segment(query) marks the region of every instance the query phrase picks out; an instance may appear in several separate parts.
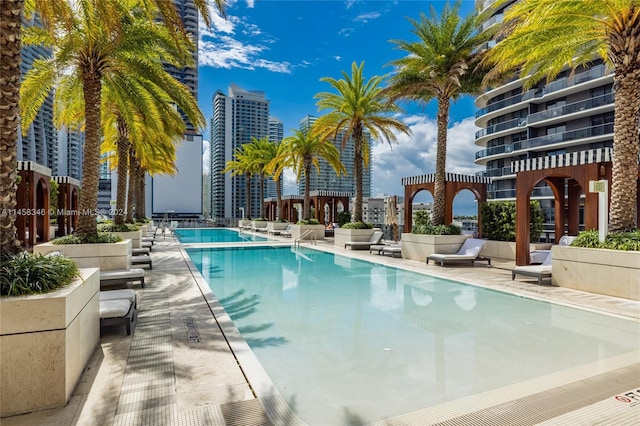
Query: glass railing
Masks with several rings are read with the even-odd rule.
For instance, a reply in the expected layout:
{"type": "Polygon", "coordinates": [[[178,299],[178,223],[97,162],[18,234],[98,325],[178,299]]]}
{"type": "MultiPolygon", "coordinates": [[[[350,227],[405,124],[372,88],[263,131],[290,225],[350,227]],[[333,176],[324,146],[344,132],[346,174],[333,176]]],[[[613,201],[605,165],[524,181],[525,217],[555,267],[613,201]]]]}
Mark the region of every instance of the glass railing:
{"type": "Polygon", "coordinates": [[[521,102],[536,98],[591,80],[607,75],[607,71],[605,65],[599,65],[592,68],[587,71],[576,74],[570,78],[566,77],[556,80],[546,85],[541,89],[532,89],[522,94],[519,94],[495,103],[490,104],[476,112],[475,117],[478,118],[486,114],[509,106],[521,102]]]}
{"type": "Polygon", "coordinates": [[[512,174],[511,169],[511,167],[503,167],[499,168],[494,168],[476,172],[476,176],[481,177],[498,177],[510,175],[512,174]]]}
{"type": "Polygon", "coordinates": [[[476,152],[475,157],[477,159],[493,155],[512,152],[514,147],[511,145],[500,145],[493,147],[489,148],[476,152]]]}
{"type": "Polygon", "coordinates": [[[606,124],[579,129],[572,131],[547,135],[517,142],[513,144],[496,146],[476,152],[475,157],[476,160],[485,157],[504,153],[508,153],[564,142],[582,139],[592,137],[613,134],[613,123],[606,124]]]}
{"type": "Polygon", "coordinates": [[[513,146],[512,151],[524,150],[542,146],[575,140],[604,135],[613,133],[613,122],[601,125],[579,129],[572,131],[548,135],[530,139],[514,143],[513,146]]]}
{"type": "Polygon", "coordinates": [[[501,131],[506,130],[513,128],[526,126],[527,122],[527,118],[517,118],[511,120],[496,124],[480,130],[476,132],[475,137],[477,139],[481,137],[501,131]]]}
{"type": "Polygon", "coordinates": [[[607,94],[591,98],[587,100],[574,103],[531,114],[527,117],[528,123],[533,123],[549,119],[560,116],[565,115],[610,104],[613,104],[614,98],[613,93],[607,94]]]}
{"type": "Polygon", "coordinates": [[[491,17],[491,18],[485,21],[481,26],[481,31],[484,31],[490,27],[495,24],[503,21],[504,15],[505,14],[501,13],[491,17]]]}

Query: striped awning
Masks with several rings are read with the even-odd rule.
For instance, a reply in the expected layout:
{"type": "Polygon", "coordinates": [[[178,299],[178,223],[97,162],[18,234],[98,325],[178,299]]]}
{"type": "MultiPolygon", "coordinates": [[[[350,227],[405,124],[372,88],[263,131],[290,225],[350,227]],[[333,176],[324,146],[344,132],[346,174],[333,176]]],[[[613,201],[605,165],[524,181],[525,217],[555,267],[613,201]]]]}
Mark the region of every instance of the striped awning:
{"type": "Polygon", "coordinates": [[[613,152],[612,148],[599,148],[594,149],[563,154],[515,161],[511,162],[511,169],[512,173],[535,170],[547,169],[560,167],[573,166],[604,162],[612,162],[613,152]]]}
{"type": "MultiPolygon", "coordinates": [[[[477,183],[487,183],[487,184],[491,182],[491,178],[487,177],[472,175],[467,175],[451,173],[446,173],[445,180],[447,182],[477,183]]],[[[435,182],[435,173],[431,173],[433,174],[428,174],[416,176],[402,178],[402,182],[403,186],[416,184],[420,184],[431,183],[435,182]]]]}

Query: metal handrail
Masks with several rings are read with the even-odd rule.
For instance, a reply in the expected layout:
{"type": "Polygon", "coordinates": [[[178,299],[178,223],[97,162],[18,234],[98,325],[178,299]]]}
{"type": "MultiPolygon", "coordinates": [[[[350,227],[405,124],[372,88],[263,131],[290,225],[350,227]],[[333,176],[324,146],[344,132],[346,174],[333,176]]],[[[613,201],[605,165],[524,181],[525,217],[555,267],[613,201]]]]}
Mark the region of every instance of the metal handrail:
{"type": "Polygon", "coordinates": [[[307,236],[309,236],[313,232],[313,236],[312,240],[314,245],[317,245],[317,241],[315,231],[316,230],[310,229],[303,233],[298,237],[294,240],[294,247],[299,249],[301,241],[307,236]]]}

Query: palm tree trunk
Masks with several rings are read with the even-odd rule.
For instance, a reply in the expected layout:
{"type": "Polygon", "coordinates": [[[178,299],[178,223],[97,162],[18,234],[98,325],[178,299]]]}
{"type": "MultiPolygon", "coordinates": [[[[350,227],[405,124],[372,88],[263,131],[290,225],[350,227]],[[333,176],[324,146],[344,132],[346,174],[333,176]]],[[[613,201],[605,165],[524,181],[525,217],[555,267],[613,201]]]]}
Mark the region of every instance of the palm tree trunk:
{"type": "Polygon", "coordinates": [[[362,148],[363,140],[363,130],[361,125],[358,125],[354,130],[353,139],[354,137],[354,164],[355,186],[354,217],[353,222],[363,222],[363,146],[362,148]]]}
{"type": "Polygon", "coordinates": [[[433,197],[434,201],[432,221],[434,225],[441,225],[445,224],[446,193],[445,188],[446,166],[447,133],[448,127],[449,111],[450,103],[449,99],[445,97],[438,97],[437,124],[437,150],[434,189],[433,197]]]}
{"type": "Polygon", "coordinates": [[[85,106],[85,138],[82,181],[82,188],[80,192],[79,207],[78,234],[96,236],[98,235],[96,217],[100,170],[101,116],[101,75],[93,69],[98,64],[91,64],[94,66],[86,65],[83,71],[83,86],[85,106]]]}
{"type": "Polygon", "coordinates": [[[15,225],[16,217],[15,209],[17,202],[16,196],[17,186],[17,143],[19,124],[19,109],[18,105],[20,84],[21,42],[21,30],[24,0],[0,0],[0,56],[0,92],[2,96],[0,106],[0,250],[1,256],[11,253],[16,253],[20,251],[20,242],[17,238],[15,225]]]}
{"type": "Polygon", "coordinates": [[[129,163],[128,159],[129,153],[129,147],[128,130],[126,125],[122,119],[118,118],[117,122],[118,130],[118,139],[117,143],[118,155],[117,177],[116,210],[114,214],[114,225],[123,225],[125,221],[125,214],[124,214],[127,198],[127,177],[129,170],[129,163]]]}
{"type": "Polygon", "coordinates": [[[127,197],[126,222],[129,223],[133,223],[133,215],[134,197],[136,186],[136,182],[138,163],[135,154],[133,146],[130,146],[128,155],[129,157],[129,165],[130,165],[128,186],[127,197]]]}
{"type": "Polygon", "coordinates": [[[276,189],[277,201],[277,205],[276,220],[280,220],[282,217],[282,190],[280,184],[280,179],[275,179],[276,189]]]}
{"type": "Polygon", "coordinates": [[[251,176],[250,172],[245,174],[246,196],[245,204],[246,210],[246,217],[247,219],[251,219],[251,176]]]}
{"type": "Polygon", "coordinates": [[[260,218],[263,218],[267,215],[264,214],[264,174],[260,172],[260,189],[259,193],[260,199],[260,218]]]}
{"type": "Polygon", "coordinates": [[[310,177],[311,167],[312,163],[310,158],[305,158],[304,163],[305,185],[304,193],[303,214],[303,219],[306,220],[310,219],[310,177]]]}
{"type": "Polygon", "coordinates": [[[146,210],[145,187],[145,176],[146,172],[143,167],[139,167],[138,174],[138,180],[136,202],[136,218],[141,220],[146,218],[146,210]]]}
{"type": "Polygon", "coordinates": [[[616,88],[614,100],[614,139],[613,143],[614,155],[612,169],[612,183],[609,232],[633,230],[636,226],[637,202],[638,158],[640,151],[639,119],[640,115],[640,91],[636,88],[640,87],[640,68],[636,65],[637,69],[629,73],[619,74],[617,69],[614,77],[616,88]]]}

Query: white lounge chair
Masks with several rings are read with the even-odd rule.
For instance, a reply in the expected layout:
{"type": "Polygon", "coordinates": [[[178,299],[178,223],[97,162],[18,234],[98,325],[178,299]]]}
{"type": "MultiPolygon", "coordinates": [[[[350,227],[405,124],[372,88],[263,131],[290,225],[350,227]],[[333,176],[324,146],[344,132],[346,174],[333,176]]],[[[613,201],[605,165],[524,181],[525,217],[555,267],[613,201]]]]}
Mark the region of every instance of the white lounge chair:
{"type": "Polygon", "coordinates": [[[391,255],[391,257],[396,257],[397,254],[399,256],[397,257],[402,257],[402,249],[400,244],[396,245],[387,245],[383,247],[381,251],[383,255],[391,255]]]}
{"type": "Polygon", "coordinates": [[[382,239],[383,235],[382,231],[374,231],[369,240],[364,242],[356,241],[349,241],[345,243],[345,249],[350,246],[352,250],[357,249],[369,249],[371,245],[375,245],[379,244],[382,239]]]}
{"type": "Polygon", "coordinates": [[[552,272],[552,256],[550,251],[543,263],[539,265],[535,265],[517,266],[512,270],[512,280],[515,280],[516,275],[523,275],[533,277],[538,279],[538,284],[542,285],[542,280],[546,278],[551,278],[552,272]]]}
{"type": "Polygon", "coordinates": [[[100,326],[120,325],[124,325],[128,336],[131,334],[132,323],[135,321],[135,308],[134,303],[127,299],[117,299],[113,300],[100,300],[100,326]]]}
{"type": "Polygon", "coordinates": [[[105,286],[124,285],[134,282],[140,282],[143,289],[145,286],[145,270],[141,268],[134,268],[126,270],[112,270],[100,271],[100,284],[105,286]]]}
{"type": "Polygon", "coordinates": [[[143,267],[148,266],[151,271],[152,267],[152,260],[150,256],[148,255],[135,255],[137,256],[132,256],[131,260],[131,264],[136,267],[143,267]]]}
{"type": "Polygon", "coordinates": [[[486,261],[490,267],[491,261],[489,257],[479,256],[480,251],[484,248],[486,241],[480,239],[468,238],[464,242],[461,248],[454,254],[441,254],[437,253],[427,256],[426,263],[429,264],[429,260],[434,260],[434,262],[439,262],[442,267],[447,262],[471,262],[472,266],[477,261],[486,261]]]}

